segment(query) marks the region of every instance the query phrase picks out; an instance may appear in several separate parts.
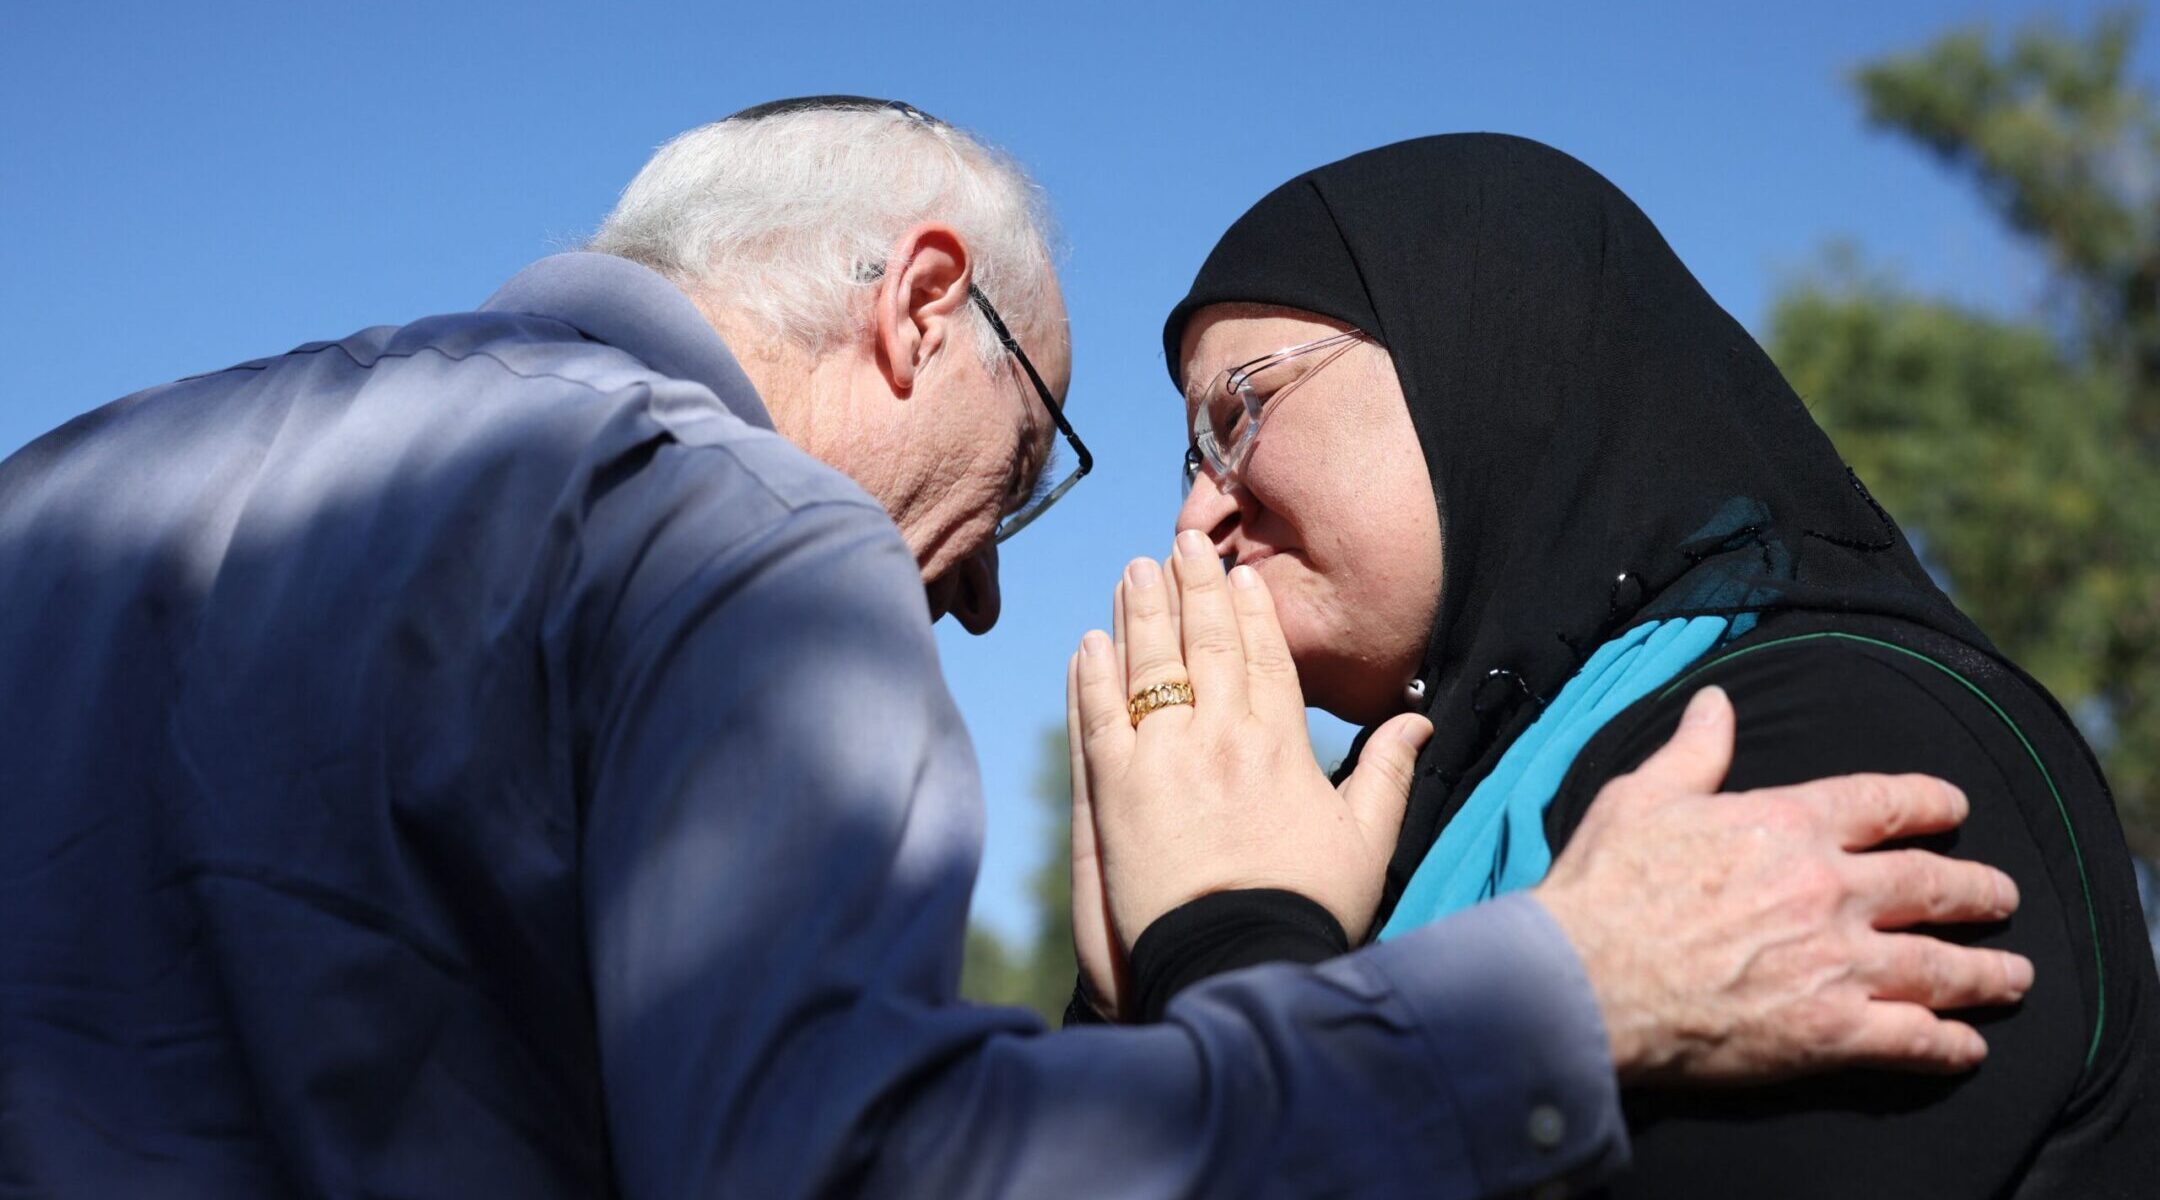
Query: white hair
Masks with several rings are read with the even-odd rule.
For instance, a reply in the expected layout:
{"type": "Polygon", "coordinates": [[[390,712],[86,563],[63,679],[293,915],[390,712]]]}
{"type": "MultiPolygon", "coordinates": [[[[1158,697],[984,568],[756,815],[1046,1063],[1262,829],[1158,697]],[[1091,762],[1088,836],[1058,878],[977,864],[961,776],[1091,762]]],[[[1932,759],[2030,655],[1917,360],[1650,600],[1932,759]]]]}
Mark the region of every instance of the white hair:
{"type": "MultiPolygon", "coordinates": [[[[684,133],[661,147],[628,186],[587,248],[648,265],[712,307],[739,313],[769,333],[817,354],[854,338],[892,245],[911,225],[932,219],[951,225],[971,251],[972,278],[1018,336],[1064,335],[1051,321],[1050,220],[1041,190],[1011,159],[957,128],[895,108],[807,108],[717,122],[684,133]]],[[[978,352],[991,364],[1004,352],[984,320],[972,320],[978,352]]]]}

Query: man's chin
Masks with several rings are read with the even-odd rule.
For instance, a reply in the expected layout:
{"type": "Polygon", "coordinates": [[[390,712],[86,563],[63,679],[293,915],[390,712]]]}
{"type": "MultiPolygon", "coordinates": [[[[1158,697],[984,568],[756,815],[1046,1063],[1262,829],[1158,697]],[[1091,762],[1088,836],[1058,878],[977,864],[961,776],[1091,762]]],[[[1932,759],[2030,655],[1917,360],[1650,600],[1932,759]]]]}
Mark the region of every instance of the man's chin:
{"type": "Polygon", "coordinates": [[[957,587],[950,574],[924,585],[924,591],[930,619],[933,624],[942,620],[952,612],[957,587]]]}

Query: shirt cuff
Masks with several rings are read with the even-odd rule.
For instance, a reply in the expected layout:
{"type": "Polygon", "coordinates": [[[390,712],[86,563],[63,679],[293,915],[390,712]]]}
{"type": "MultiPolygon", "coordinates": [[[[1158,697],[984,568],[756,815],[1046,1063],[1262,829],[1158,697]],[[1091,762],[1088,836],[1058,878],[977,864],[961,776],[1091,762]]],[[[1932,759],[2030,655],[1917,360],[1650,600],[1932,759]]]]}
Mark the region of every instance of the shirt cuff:
{"type": "Polygon", "coordinates": [[[1409,1005],[1440,1068],[1442,1086],[1451,1094],[1482,1194],[1566,1195],[1627,1165],[1629,1145],[1602,1015],[1577,953],[1540,903],[1521,893],[1482,904],[1358,953],[1409,1005]]]}

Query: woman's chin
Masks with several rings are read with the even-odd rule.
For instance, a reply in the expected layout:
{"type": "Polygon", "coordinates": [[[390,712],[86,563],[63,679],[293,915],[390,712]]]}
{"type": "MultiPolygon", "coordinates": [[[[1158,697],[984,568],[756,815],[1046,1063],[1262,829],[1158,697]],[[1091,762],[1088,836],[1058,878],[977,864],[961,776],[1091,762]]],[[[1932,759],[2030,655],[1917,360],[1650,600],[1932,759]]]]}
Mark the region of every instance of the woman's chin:
{"type": "Polygon", "coordinates": [[[1297,665],[1304,702],[1309,707],[1318,708],[1341,720],[1360,726],[1375,724],[1405,709],[1400,690],[1375,677],[1369,664],[1349,663],[1316,655],[1300,655],[1293,641],[1292,654],[1297,665]]]}

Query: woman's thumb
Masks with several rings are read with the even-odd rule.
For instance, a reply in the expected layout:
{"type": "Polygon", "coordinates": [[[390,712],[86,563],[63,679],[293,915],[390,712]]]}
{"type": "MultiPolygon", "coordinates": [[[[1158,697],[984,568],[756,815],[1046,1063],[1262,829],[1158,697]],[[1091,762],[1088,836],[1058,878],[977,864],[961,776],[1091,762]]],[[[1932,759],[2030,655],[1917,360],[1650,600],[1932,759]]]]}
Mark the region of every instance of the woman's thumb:
{"type": "Polygon", "coordinates": [[[1372,835],[1391,841],[1398,835],[1415,772],[1417,755],[1434,730],[1429,720],[1419,714],[1405,713],[1392,718],[1368,738],[1353,772],[1340,789],[1356,820],[1372,835]]]}

